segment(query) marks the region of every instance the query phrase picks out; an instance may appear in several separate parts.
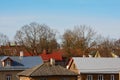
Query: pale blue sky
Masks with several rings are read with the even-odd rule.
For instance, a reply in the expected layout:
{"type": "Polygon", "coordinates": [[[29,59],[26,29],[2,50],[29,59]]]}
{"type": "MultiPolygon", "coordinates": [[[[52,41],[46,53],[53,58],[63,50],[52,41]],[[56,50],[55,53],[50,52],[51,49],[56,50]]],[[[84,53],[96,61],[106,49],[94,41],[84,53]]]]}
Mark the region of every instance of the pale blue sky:
{"type": "Polygon", "coordinates": [[[104,36],[108,36],[112,38],[120,38],[120,0],[0,0],[0,32],[6,34],[12,41],[13,36],[15,35],[16,31],[20,29],[23,25],[28,24],[31,22],[36,22],[42,24],[46,24],[51,27],[51,28],[56,29],[62,34],[63,33],[65,29],[72,28],[75,26],[73,25],[85,25],[93,27],[93,29],[104,36]]]}

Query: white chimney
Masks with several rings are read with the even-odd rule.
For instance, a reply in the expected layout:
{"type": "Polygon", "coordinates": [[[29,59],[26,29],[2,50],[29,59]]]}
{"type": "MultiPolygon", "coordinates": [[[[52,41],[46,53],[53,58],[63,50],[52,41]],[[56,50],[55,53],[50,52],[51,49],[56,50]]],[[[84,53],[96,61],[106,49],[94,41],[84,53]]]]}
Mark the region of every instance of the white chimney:
{"type": "Polygon", "coordinates": [[[20,59],[22,59],[24,55],[23,51],[20,51],[20,59]]]}
{"type": "Polygon", "coordinates": [[[50,65],[55,65],[55,60],[52,58],[50,58],[50,65]]]}
{"type": "Polygon", "coordinates": [[[91,57],[92,59],[92,55],[88,55],[90,59],[91,57]]]}
{"type": "Polygon", "coordinates": [[[83,59],[84,58],[87,56],[83,55],[83,59]]]}
{"type": "Polygon", "coordinates": [[[66,68],[69,69],[69,66],[67,64],[66,68]]]}

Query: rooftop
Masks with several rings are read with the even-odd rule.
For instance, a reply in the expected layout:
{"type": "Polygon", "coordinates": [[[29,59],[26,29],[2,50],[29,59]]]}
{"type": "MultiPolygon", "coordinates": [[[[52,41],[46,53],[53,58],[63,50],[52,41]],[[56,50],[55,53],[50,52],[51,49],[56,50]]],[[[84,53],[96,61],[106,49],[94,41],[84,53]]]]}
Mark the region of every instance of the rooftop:
{"type": "Polygon", "coordinates": [[[8,58],[12,60],[12,62],[11,66],[5,66],[3,67],[1,62],[0,63],[0,70],[21,70],[22,68],[22,70],[33,67],[34,66],[40,64],[44,63],[43,62],[41,58],[42,57],[36,56],[23,57],[15,56],[0,56],[0,61],[2,61],[3,61],[8,58]]]}
{"type": "Polygon", "coordinates": [[[69,70],[58,65],[52,65],[49,63],[44,63],[44,64],[36,66],[30,69],[28,69],[22,72],[18,73],[18,76],[33,76],[31,77],[40,76],[66,76],[70,75],[73,76],[77,76],[77,74],[69,70]]]}
{"type": "Polygon", "coordinates": [[[80,69],[80,73],[119,73],[120,69],[120,58],[90,58],[86,57],[86,58],[77,57],[73,57],[74,63],[75,61],[76,66],[78,69],[79,71],[80,69]]]}

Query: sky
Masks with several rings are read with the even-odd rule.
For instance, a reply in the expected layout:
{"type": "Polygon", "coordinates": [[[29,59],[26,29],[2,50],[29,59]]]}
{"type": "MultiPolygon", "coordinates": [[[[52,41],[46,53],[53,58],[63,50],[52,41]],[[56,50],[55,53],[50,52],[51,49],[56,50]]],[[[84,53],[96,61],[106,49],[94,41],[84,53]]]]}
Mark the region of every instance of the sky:
{"type": "Polygon", "coordinates": [[[8,36],[10,40],[13,40],[14,37],[17,30],[18,30],[23,26],[32,22],[36,22],[40,24],[46,24],[53,29],[54,29],[58,30],[60,34],[64,34],[62,33],[67,29],[74,29],[72,28],[76,25],[84,25],[92,27],[97,33],[102,35],[106,37],[116,38],[120,38],[120,0],[0,0],[0,33],[2,33],[8,36]]]}

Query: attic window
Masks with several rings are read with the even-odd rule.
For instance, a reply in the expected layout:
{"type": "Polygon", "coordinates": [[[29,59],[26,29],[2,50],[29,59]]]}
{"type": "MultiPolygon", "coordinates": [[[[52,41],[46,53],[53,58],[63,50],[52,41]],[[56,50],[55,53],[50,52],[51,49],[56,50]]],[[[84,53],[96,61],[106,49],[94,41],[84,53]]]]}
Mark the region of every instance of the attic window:
{"type": "Polygon", "coordinates": [[[76,68],[74,63],[73,65],[73,69],[75,69],[76,68]]]}
{"type": "Polygon", "coordinates": [[[9,60],[6,61],[6,66],[10,66],[11,65],[11,61],[9,60]]]}

